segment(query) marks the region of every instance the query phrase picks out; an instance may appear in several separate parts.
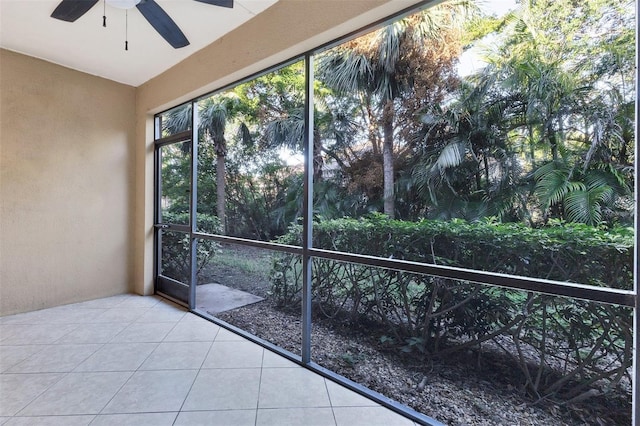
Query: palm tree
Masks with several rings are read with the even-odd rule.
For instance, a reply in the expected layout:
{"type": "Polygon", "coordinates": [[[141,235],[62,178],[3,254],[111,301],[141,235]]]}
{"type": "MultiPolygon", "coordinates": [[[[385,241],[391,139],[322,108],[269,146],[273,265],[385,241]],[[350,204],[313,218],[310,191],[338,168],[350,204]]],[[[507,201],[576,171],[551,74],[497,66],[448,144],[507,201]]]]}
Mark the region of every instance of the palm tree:
{"type": "Polygon", "coordinates": [[[192,120],[191,107],[191,103],[187,103],[173,109],[161,115],[162,122],[161,137],[166,137],[189,130],[191,127],[192,120]]]}
{"type": "Polygon", "coordinates": [[[430,96],[432,101],[441,99],[443,93],[452,83],[451,68],[459,48],[450,36],[463,20],[451,18],[471,11],[472,1],[449,1],[391,24],[381,29],[330,50],[319,58],[319,79],[328,87],[346,96],[358,95],[371,118],[369,136],[374,154],[379,151],[375,127],[382,128],[383,197],[385,214],[391,218],[395,216],[395,200],[394,141],[397,137],[397,126],[399,102],[404,97],[430,96]]]}
{"type": "MultiPolygon", "coordinates": [[[[225,136],[228,125],[239,117],[238,108],[238,97],[232,92],[227,92],[220,94],[216,94],[198,102],[199,120],[198,132],[200,144],[212,143],[216,158],[215,164],[216,176],[216,213],[220,222],[221,233],[226,234],[226,183],[225,160],[227,153],[227,141],[225,136]]],[[[167,113],[163,123],[163,133],[172,134],[189,129],[191,124],[192,108],[190,103],[167,113]]],[[[239,131],[243,139],[250,137],[245,123],[239,122],[239,131]]]]}
{"type": "Polygon", "coordinates": [[[510,220],[528,218],[529,214],[522,199],[523,183],[521,178],[522,168],[515,149],[509,139],[509,132],[513,125],[514,104],[518,105],[518,100],[495,93],[493,73],[469,78],[461,83],[452,101],[445,106],[437,105],[428,109],[421,117],[424,125],[420,154],[417,162],[412,168],[409,183],[420,196],[431,201],[434,209],[427,215],[440,218],[461,217],[474,220],[489,215],[510,220]]]}
{"type": "MultiPolygon", "coordinates": [[[[513,105],[502,126],[512,140],[519,139],[529,142],[528,169],[544,220],[553,217],[596,225],[612,210],[616,198],[630,193],[627,149],[630,141],[628,104],[609,72],[602,72],[602,61],[606,60],[612,41],[619,45],[626,43],[626,29],[614,29],[606,42],[594,43],[592,39],[594,25],[612,14],[597,1],[586,1],[580,13],[576,14],[570,1],[542,1],[524,3],[519,14],[513,16],[503,43],[489,58],[492,64],[484,70],[484,79],[491,78],[494,86],[492,96],[495,101],[507,100],[513,105]],[[562,19],[562,13],[571,15],[572,19],[562,19]]],[[[631,68],[616,65],[616,69],[631,68]]]]}
{"type": "Polygon", "coordinates": [[[226,178],[225,159],[227,155],[227,140],[225,136],[229,126],[233,122],[237,123],[239,137],[245,146],[250,144],[251,135],[246,123],[240,120],[241,112],[240,99],[234,91],[228,91],[205,99],[199,103],[200,115],[200,130],[205,141],[210,140],[213,145],[216,157],[216,210],[221,226],[222,234],[226,234],[226,178]]]}
{"type": "MultiPolygon", "coordinates": [[[[261,137],[259,141],[261,148],[269,150],[285,148],[295,152],[302,152],[305,133],[304,87],[305,81],[303,62],[298,62],[282,68],[242,85],[240,92],[245,104],[243,114],[258,118],[261,137]]],[[[343,153],[346,147],[351,145],[358,130],[354,124],[353,115],[359,110],[359,106],[335,97],[323,87],[317,87],[314,96],[314,116],[312,148],[313,165],[312,170],[315,185],[314,195],[317,197],[323,193],[322,188],[332,183],[326,182],[324,172],[325,158],[329,157],[341,166],[345,165],[343,153]]]]}

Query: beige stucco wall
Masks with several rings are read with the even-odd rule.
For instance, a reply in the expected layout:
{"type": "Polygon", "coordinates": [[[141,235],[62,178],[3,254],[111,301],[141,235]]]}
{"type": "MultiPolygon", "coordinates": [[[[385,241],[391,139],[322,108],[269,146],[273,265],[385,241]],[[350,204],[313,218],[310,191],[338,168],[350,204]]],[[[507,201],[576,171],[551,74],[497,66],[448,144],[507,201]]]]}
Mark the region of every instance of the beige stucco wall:
{"type": "Polygon", "coordinates": [[[133,152],[135,113],[135,88],[85,74],[5,50],[0,50],[0,316],[121,293],[129,290],[132,267],[131,257],[133,152]]]}
{"type": "Polygon", "coordinates": [[[153,137],[152,114],[163,110],[226,85],[343,36],[415,4],[419,0],[279,0],[276,4],[235,30],[138,88],[137,96],[136,159],[136,179],[135,196],[136,204],[134,273],[133,280],[136,292],[150,295],[153,291],[153,137]]]}

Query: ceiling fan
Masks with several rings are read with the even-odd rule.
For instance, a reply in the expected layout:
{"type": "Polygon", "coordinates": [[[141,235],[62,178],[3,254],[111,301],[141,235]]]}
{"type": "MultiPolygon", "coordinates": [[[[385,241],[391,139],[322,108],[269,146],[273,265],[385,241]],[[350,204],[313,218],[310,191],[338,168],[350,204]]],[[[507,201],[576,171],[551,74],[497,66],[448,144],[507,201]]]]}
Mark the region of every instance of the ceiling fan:
{"type": "MultiPolygon", "coordinates": [[[[129,9],[135,6],[141,13],[144,17],[163,38],[176,49],[189,45],[189,41],[177,25],[165,11],[153,0],[104,0],[106,3],[119,8],[129,9]]],[[[50,16],[54,18],[69,22],[74,22],[90,10],[100,0],[62,0],[50,16]]],[[[233,8],[233,0],[194,0],[207,4],[229,8],[233,8]]],[[[106,27],[106,22],[102,24],[106,27]]]]}

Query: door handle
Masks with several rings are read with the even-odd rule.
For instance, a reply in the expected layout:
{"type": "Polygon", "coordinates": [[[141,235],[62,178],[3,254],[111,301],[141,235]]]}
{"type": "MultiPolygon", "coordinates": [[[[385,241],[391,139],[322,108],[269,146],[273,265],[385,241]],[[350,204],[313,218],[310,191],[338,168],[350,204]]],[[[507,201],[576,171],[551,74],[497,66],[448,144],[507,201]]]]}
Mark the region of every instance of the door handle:
{"type": "Polygon", "coordinates": [[[166,224],[156,224],[153,226],[157,229],[166,229],[170,228],[170,226],[166,224]]]}

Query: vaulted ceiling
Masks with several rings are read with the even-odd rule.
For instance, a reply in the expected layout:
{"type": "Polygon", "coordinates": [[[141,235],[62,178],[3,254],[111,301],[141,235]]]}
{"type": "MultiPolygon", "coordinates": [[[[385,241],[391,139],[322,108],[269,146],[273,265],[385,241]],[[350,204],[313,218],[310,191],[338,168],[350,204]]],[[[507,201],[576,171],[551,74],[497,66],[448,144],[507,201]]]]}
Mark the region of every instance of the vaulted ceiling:
{"type": "Polygon", "coordinates": [[[72,23],[51,18],[51,14],[61,0],[0,0],[0,47],[42,59],[84,72],[137,87],[216,40],[274,4],[278,0],[235,0],[232,10],[192,0],[155,0],[161,6],[180,28],[191,44],[176,50],[161,37],[136,8],[126,11],[106,4],[101,0],[85,14],[72,23]],[[103,13],[107,18],[107,26],[103,27],[103,13]],[[128,40],[128,50],[125,50],[125,40],[128,40]]]}

